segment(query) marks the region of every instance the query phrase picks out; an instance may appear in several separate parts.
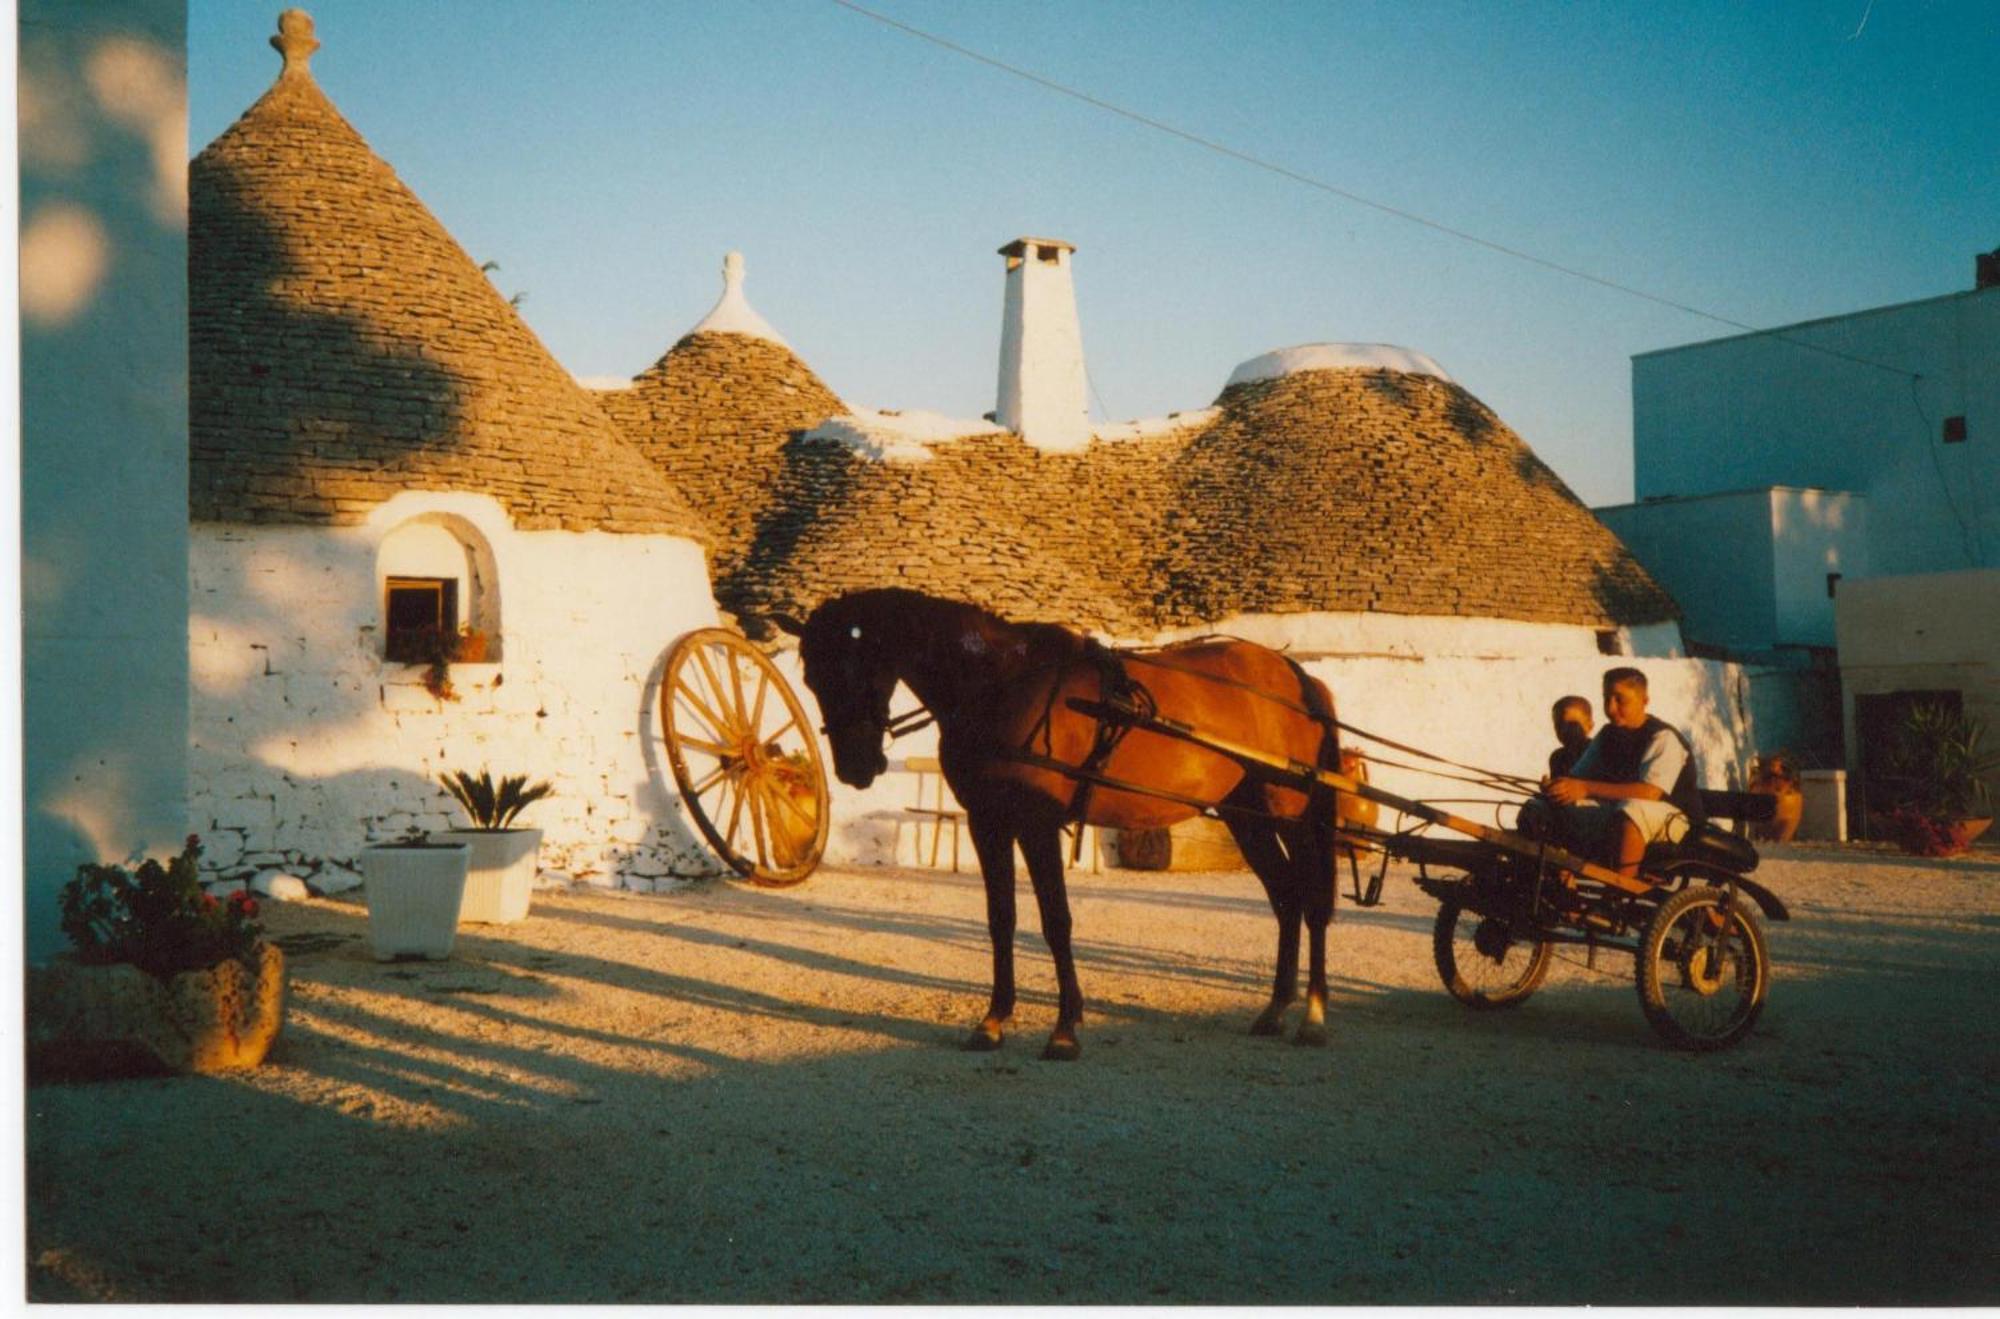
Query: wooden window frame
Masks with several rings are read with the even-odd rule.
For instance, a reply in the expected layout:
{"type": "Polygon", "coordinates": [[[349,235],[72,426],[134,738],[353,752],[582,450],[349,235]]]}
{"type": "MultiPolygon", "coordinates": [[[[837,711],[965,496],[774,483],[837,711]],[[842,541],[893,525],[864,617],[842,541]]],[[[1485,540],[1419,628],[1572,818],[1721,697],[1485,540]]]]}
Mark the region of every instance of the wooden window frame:
{"type": "Polygon", "coordinates": [[[459,580],[455,578],[429,578],[390,576],[385,581],[383,604],[384,658],[392,662],[409,663],[429,662],[431,656],[419,637],[423,630],[433,628],[446,635],[456,635],[459,623],[459,580]],[[399,594],[409,596],[430,595],[436,603],[427,615],[429,621],[421,623],[398,623],[397,598],[399,594]]]}

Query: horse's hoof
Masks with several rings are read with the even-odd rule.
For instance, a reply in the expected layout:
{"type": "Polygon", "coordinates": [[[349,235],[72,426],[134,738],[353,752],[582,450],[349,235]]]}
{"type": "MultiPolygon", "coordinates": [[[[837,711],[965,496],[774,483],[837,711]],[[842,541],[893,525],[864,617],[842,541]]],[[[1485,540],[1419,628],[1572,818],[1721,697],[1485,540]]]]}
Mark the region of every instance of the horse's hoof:
{"type": "Polygon", "coordinates": [[[990,1052],[999,1050],[1003,1044],[1003,1034],[997,1029],[989,1029],[982,1026],[976,1028],[968,1035],[962,1047],[965,1051],[976,1052],[990,1052]]]}
{"type": "Polygon", "coordinates": [[[1282,1034],[1284,1013],[1284,1007],[1269,1007],[1255,1019],[1248,1030],[1251,1035],[1268,1037],[1282,1034]]]}
{"type": "Polygon", "coordinates": [[[1323,1047],[1329,1044],[1330,1034],[1325,1022],[1306,1021],[1301,1023],[1293,1037],[1293,1043],[1300,1046],[1323,1047]]]}
{"type": "Polygon", "coordinates": [[[1080,1043],[1074,1039],[1051,1038],[1047,1043],[1041,1056],[1044,1061],[1074,1061],[1080,1058],[1081,1050],[1080,1043]]]}

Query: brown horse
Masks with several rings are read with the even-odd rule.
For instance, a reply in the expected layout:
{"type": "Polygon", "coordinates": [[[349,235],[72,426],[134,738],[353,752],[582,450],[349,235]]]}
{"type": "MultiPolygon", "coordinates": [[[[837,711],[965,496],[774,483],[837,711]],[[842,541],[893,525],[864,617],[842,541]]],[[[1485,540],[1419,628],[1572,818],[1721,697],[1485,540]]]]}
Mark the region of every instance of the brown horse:
{"type": "Polygon", "coordinates": [[[1212,807],[1219,811],[1266,891],[1279,926],[1272,998],[1250,1028],[1258,1035],[1280,1034],[1285,1009],[1296,999],[1300,924],[1310,933],[1307,1003],[1297,1042],[1325,1044],[1325,937],[1334,902],[1333,801],[1253,776],[1236,760],[1159,733],[1120,729],[1070,707],[1070,700],[1125,702],[1308,765],[1339,765],[1331,695],[1284,655],[1245,641],[1213,638],[1148,652],[1111,652],[1060,626],[1011,623],[976,607],[899,589],[862,591],[823,603],[803,625],[781,618],[778,625],[800,636],[806,683],[818,699],[840,781],[863,788],[885,771],[890,699],[900,679],[937,720],[940,768],[964,812],[983,873],[993,957],[992,1001],[966,1047],[998,1048],[1014,1011],[1015,843],[1025,858],[1060,986],[1057,1020],[1043,1057],[1077,1058],[1082,999],[1074,968],[1059,830],[1070,819],[1118,829],[1158,829],[1212,807]]]}

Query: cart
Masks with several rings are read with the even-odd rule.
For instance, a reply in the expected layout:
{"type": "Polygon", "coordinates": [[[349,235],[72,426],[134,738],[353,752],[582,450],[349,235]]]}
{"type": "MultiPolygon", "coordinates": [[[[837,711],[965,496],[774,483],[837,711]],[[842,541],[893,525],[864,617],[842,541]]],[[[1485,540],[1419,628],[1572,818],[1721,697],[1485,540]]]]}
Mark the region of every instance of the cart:
{"type": "MultiPolygon", "coordinates": [[[[1542,984],[1556,946],[1580,946],[1592,967],[1601,952],[1632,955],[1636,987],[1645,1018],[1667,1043],[1702,1052],[1730,1047],[1751,1030],[1762,1011],[1771,978],[1770,956],[1758,912],[1776,921],[1790,918],[1782,901],[1750,876],[1759,859],[1748,841],[1710,826],[1675,845],[1650,848],[1637,878],[1626,877],[1542,838],[1465,818],[1433,803],[1404,798],[1356,777],[1275,756],[1151,712],[1111,702],[1071,700],[1071,707],[1106,722],[1175,737],[1231,757],[1251,772],[1303,791],[1315,784],[1389,807],[1414,823],[1402,831],[1339,829],[1361,905],[1377,903],[1392,858],[1417,864],[1417,886],[1440,903],[1432,934],[1435,965],[1448,993],[1472,1009],[1516,1008],[1542,984]],[[1365,849],[1379,854],[1374,874],[1363,883],[1356,856],[1365,849]]],[[[1761,818],[1773,803],[1755,794],[1704,793],[1712,817],[1761,818]]]]}
{"type": "Polygon", "coordinates": [[[699,830],[723,861],[755,885],[787,886],[802,882],[817,866],[825,848],[830,818],[827,780],[817,738],[801,703],[769,657],[741,634],[727,628],[705,628],[681,636],[668,653],[659,690],[662,732],[676,784],[699,830]]]}

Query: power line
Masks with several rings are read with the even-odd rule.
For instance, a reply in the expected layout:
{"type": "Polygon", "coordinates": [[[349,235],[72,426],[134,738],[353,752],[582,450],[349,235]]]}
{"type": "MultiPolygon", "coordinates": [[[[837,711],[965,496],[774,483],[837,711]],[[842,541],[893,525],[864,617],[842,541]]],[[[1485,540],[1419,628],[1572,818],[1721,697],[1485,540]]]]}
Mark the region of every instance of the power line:
{"type": "Polygon", "coordinates": [[[865,7],[851,0],[830,0],[834,4],[880,24],[1077,101],[1209,151],[1341,199],[1423,227],[1474,246],[1756,336],[1770,337],[1812,351],[1916,380],[1923,378],[1920,373],[1788,336],[1781,331],[1758,327],[1494,241],[1357,193],[1132,110],[1018,66],[1012,65],[865,7]]]}

